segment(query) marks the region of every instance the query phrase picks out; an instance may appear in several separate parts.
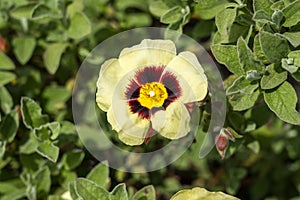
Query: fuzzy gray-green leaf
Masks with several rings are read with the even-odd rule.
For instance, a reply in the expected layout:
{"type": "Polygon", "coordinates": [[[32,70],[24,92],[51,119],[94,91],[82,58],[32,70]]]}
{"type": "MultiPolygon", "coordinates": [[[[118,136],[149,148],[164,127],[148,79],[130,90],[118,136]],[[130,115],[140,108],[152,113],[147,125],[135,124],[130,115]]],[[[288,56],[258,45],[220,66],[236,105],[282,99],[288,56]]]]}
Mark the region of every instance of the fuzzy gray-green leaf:
{"type": "Polygon", "coordinates": [[[282,58],[286,57],[290,50],[289,49],[288,41],[278,35],[274,35],[274,34],[262,31],[259,33],[260,39],[259,37],[262,50],[267,59],[272,63],[280,63],[282,58]]]}
{"type": "Polygon", "coordinates": [[[267,66],[267,72],[262,78],[260,84],[261,82],[261,88],[264,89],[271,89],[276,87],[282,83],[287,79],[287,72],[276,68],[274,64],[270,64],[272,65],[267,66]]]}
{"type": "Polygon", "coordinates": [[[248,46],[246,42],[243,38],[239,38],[237,45],[237,49],[238,53],[239,61],[241,65],[245,72],[253,70],[256,70],[258,73],[263,72],[264,68],[264,66],[260,61],[256,60],[256,59],[253,53],[249,47],[248,46]]]}
{"type": "Polygon", "coordinates": [[[300,1],[298,0],[288,5],[284,10],[283,8],[283,13],[285,17],[285,21],[282,26],[289,27],[296,25],[300,20],[300,1]]]}
{"type": "Polygon", "coordinates": [[[228,70],[237,75],[239,75],[239,76],[244,74],[244,72],[239,62],[237,51],[237,47],[233,45],[226,45],[216,44],[211,47],[213,53],[218,62],[225,65],[228,69],[228,70]]]}
{"type": "Polygon", "coordinates": [[[75,184],[75,188],[76,192],[82,199],[87,200],[110,200],[109,193],[109,192],[104,189],[88,179],[80,178],[76,180],[75,184]]]}
{"type": "Polygon", "coordinates": [[[266,90],[264,93],[264,97],[265,101],[270,109],[282,120],[286,122],[291,124],[300,125],[300,115],[295,109],[297,102],[297,96],[295,90],[291,84],[287,82],[285,82],[277,88],[275,89],[270,90],[266,90]]]}
{"type": "Polygon", "coordinates": [[[300,32],[286,32],[281,35],[286,38],[293,46],[294,47],[296,48],[297,47],[300,45],[300,32]]]}

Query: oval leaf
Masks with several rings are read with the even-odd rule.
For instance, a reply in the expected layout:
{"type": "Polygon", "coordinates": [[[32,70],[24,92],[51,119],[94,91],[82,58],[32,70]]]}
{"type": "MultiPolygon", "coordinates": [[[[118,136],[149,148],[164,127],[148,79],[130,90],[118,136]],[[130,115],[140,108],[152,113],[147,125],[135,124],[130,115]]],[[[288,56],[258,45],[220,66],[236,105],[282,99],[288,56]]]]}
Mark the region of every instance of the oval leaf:
{"type": "Polygon", "coordinates": [[[238,198],[228,195],[222,192],[212,192],[205,190],[207,189],[197,187],[189,190],[182,190],[178,192],[173,196],[172,196],[170,200],[203,200],[201,199],[210,200],[239,200],[238,198]]]}
{"type": "Polygon", "coordinates": [[[21,37],[13,39],[14,54],[15,52],[16,57],[21,64],[26,64],[31,57],[33,52],[36,45],[36,41],[35,38],[31,37],[21,37]]]}
{"type": "Polygon", "coordinates": [[[44,61],[46,68],[50,74],[54,74],[57,70],[59,66],[61,58],[61,56],[65,50],[67,46],[67,44],[63,43],[54,43],[49,45],[48,45],[46,50],[43,56],[44,60],[44,61]]]}
{"type": "Polygon", "coordinates": [[[300,125],[300,115],[295,109],[297,101],[297,97],[296,93],[294,89],[288,82],[284,82],[282,85],[277,88],[273,90],[268,90],[264,92],[264,97],[265,101],[270,109],[282,120],[291,124],[300,125]]]}
{"type": "Polygon", "coordinates": [[[15,65],[11,59],[2,52],[0,50],[0,69],[5,70],[10,70],[15,69],[15,65]]]}
{"type": "Polygon", "coordinates": [[[87,35],[91,32],[91,24],[89,20],[86,15],[80,12],[77,12],[72,16],[70,25],[67,32],[68,36],[73,39],[79,39],[87,35]]]}

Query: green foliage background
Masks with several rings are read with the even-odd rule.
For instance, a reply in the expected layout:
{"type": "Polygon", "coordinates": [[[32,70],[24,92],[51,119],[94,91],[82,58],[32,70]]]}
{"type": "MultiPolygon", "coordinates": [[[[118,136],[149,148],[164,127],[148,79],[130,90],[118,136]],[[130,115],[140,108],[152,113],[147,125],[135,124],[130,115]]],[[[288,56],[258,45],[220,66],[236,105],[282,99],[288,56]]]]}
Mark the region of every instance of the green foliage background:
{"type": "MultiPolygon", "coordinates": [[[[168,199],[179,190],[198,186],[217,191],[223,191],[242,199],[295,200],[300,199],[300,116],[297,111],[300,75],[300,0],[130,0],[43,0],[39,1],[15,0],[0,0],[0,200],[27,199],[65,199],[68,193],[74,199],[131,199],[135,200],[150,199],[168,199]],[[223,75],[228,101],[227,117],[225,127],[241,135],[231,144],[223,161],[215,149],[206,158],[198,160],[200,133],[191,147],[179,160],[166,168],[154,172],[142,174],[129,174],[107,168],[92,157],[85,149],[78,138],[72,119],[71,104],[71,95],[77,70],[82,62],[96,45],[107,38],[122,31],[143,26],[165,27],[183,32],[202,43],[218,63],[223,75]]],[[[204,116],[198,133],[202,132],[209,120],[209,111],[204,111],[204,116]]],[[[97,63],[102,62],[101,58],[90,58],[89,62],[97,63]]],[[[155,149],[154,143],[150,143],[147,149],[155,149]]],[[[106,132],[111,133],[109,125],[106,132]]],[[[105,116],[101,115],[101,119],[105,121],[105,116]]]]}

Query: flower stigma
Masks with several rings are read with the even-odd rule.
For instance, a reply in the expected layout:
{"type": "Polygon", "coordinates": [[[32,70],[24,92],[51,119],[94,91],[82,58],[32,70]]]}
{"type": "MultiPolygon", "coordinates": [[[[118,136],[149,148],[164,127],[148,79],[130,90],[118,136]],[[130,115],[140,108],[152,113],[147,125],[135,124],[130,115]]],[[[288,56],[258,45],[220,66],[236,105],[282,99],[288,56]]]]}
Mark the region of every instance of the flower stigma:
{"type": "Polygon", "coordinates": [[[139,93],[138,101],[139,101],[141,105],[149,109],[153,108],[154,107],[161,107],[164,103],[165,101],[168,97],[168,95],[166,87],[162,84],[158,82],[150,82],[152,83],[147,83],[141,86],[139,93]]]}

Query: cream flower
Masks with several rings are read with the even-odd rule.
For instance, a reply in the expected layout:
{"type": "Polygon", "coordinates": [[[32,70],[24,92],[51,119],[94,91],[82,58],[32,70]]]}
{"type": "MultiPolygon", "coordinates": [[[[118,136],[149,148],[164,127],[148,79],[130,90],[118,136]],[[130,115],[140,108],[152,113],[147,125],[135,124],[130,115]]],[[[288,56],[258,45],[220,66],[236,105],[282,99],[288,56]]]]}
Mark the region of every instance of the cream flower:
{"type": "Polygon", "coordinates": [[[186,51],[180,53],[176,56],[176,48],[174,43],[169,40],[155,40],[145,39],[138,45],[128,48],[123,49],[118,59],[115,58],[108,60],[102,65],[97,83],[96,101],[100,109],[107,112],[107,118],[112,127],[118,134],[120,140],[128,145],[141,145],[146,139],[146,143],[152,135],[157,132],[163,136],[170,139],[177,139],[182,137],[189,133],[190,129],[190,103],[201,101],[206,97],[208,85],[205,74],[196,57],[193,53],[186,51]]]}

